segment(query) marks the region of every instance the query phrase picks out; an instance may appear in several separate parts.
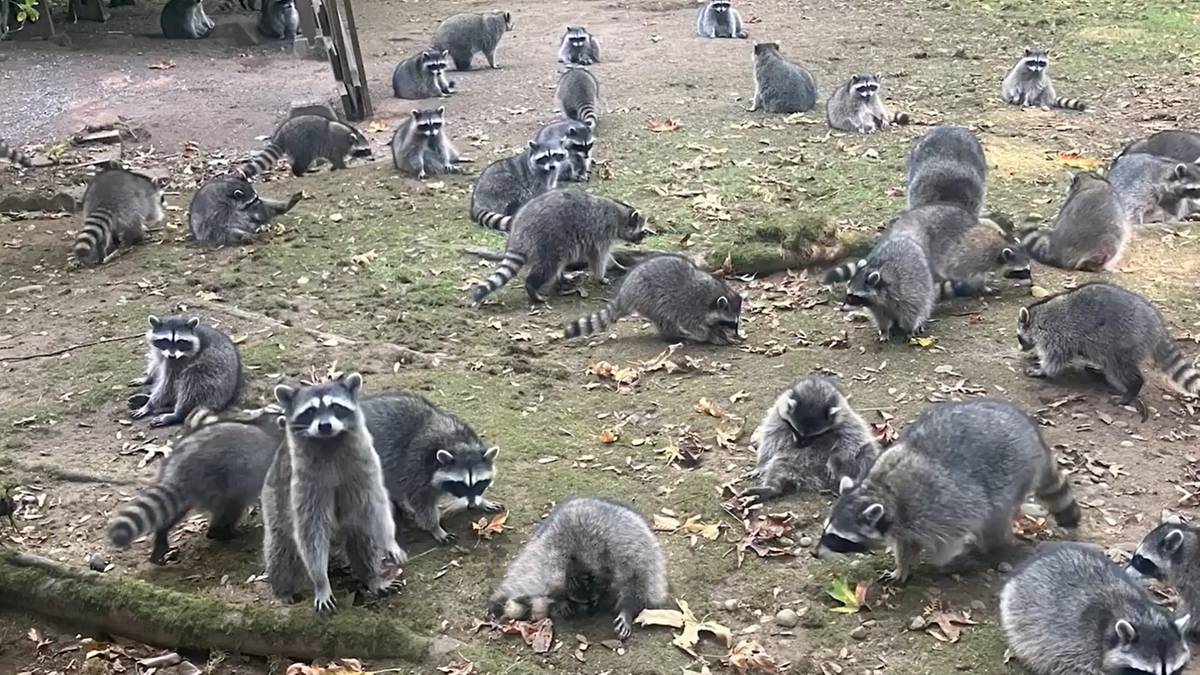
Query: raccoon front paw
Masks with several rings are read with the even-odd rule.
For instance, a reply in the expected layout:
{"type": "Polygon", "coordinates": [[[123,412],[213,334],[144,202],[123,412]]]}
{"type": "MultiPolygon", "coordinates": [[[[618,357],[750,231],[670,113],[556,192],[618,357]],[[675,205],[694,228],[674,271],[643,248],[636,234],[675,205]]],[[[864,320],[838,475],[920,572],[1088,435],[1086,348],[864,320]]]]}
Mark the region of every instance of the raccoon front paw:
{"type": "Polygon", "coordinates": [[[405,564],[407,560],[407,554],[399,545],[392,545],[385,551],[385,560],[389,563],[398,566],[405,564]]]}
{"type": "Polygon", "coordinates": [[[1028,366],[1024,371],[1026,376],[1036,378],[1045,378],[1047,375],[1040,365],[1028,366]]]}
{"type": "Polygon", "coordinates": [[[174,412],[158,415],[150,419],[149,424],[150,428],[156,428],[174,425],[180,421],[177,415],[174,412]]]}
{"type": "Polygon", "coordinates": [[[424,170],[422,170],[418,172],[417,176],[418,180],[425,180],[428,176],[427,172],[424,170]]]}
{"type": "Polygon", "coordinates": [[[146,385],[149,381],[147,377],[143,376],[131,379],[126,386],[133,387],[138,387],[146,385]]]}
{"type": "MultiPolygon", "coordinates": [[[[134,410],[130,413],[130,417],[135,420],[141,419],[150,415],[152,411],[147,404],[134,410]]],[[[131,400],[131,408],[134,407],[131,400]]]]}
{"type": "Polygon", "coordinates": [[[330,615],[336,612],[337,609],[335,600],[332,595],[331,591],[326,590],[324,593],[318,594],[314,599],[314,610],[317,615],[330,615]]]}
{"type": "Polygon", "coordinates": [[[134,411],[135,419],[144,416],[150,412],[149,405],[150,396],[145,393],[140,393],[130,396],[127,401],[129,409],[134,411]],[[142,414],[138,415],[139,411],[142,414]]]}
{"type": "Polygon", "coordinates": [[[616,634],[621,641],[626,640],[632,635],[632,618],[625,613],[621,613],[614,618],[613,623],[616,634]]]}
{"type": "Polygon", "coordinates": [[[457,540],[457,535],[440,528],[432,533],[432,535],[436,541],[442,544],[451,544],[457,540]]]}
{"type": "Polygon", "coordinates": [[[486,512],[498,512],[504,510],[505,508],[504,504],[500,502],[496,502],[485,499],[481,501],[481,508],[486,512]]]}
{"type": "Polygon", "coordinates": [[[880,581],[886,584],[901,585],[907,581],[909,574],[906,570],[902,570],[898,568],[883,573],[879,576],[880,581]]]}

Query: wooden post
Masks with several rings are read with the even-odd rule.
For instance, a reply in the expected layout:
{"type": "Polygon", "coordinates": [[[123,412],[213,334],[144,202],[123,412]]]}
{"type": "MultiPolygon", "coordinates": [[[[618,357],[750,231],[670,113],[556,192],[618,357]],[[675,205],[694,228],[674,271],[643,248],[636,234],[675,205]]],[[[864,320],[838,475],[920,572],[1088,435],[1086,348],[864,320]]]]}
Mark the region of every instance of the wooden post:
{"type": "Polygon", "coordinates": [[[351,121],[362,121],[373,114],[357,33],[349,0],[313,0],[315,7],[315,31],[323,37],[334,78],[342,88],[341,99],[346,118],[351,121]],[[339,5],[341,1],[345,3],[346,21],[344,25],[339,5]],[[351,37],[350,41],[346,40],[347,31],[351,37]]]}

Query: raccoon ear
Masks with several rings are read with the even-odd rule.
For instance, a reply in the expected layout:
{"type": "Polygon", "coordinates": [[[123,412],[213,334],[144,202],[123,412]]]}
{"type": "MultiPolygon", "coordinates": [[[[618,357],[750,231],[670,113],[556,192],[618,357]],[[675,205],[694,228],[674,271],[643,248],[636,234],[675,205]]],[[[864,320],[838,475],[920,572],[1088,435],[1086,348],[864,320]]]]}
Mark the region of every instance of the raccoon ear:
{"type": "Polygon", "coordinates": [[[1027,324],[1030,320],[1030,313],[1027,307],[1020,307],[1018,315],[1018,323],[1022,325],[1027,324]]]}
{"type": "Polygon", "coordinates": [[[418,120],[420,117],[420,111],[416,109],[415,109],[411,111],[413,116],[414,120],[418,120]]]}
{"type": "Polygon", "coordinates": [[[285,409],[289,408],[295,394],[295,389],[287,385],[279,384],[274,389],[274,394],[276,399],[285,409]]]}
{"type": "Polygon", "coordinates": [[[857,83],[861,81],[861,76],[857,74],[853,74],[851,78],[851,82],[853,83],[857,83]]]}
{"type": "Polygon", "coordinates": [[[444,115],[445,110],[445,106],[439,106],[436,110],[439,115],[444,115]]]}
{"type": "Polygon", "coordinates": [[[1029,56],[1032,54],[1032,50],[1030,48],[1026,48],[1024,51],[1024,56],[1029,56]]]}
{"type": "Polygon", "coordinates": [[[1118,619],[1114,625],[1114,630],[1122,645],[1127,645],[1131,644],[1137,640],[1137,632],[1133,625],[1128,621],[1124,619],[1118,619]]]}
{"type": "Polygon", "coordinates": [[[879,286],[881,279],[881,275],[879,271],[873,271],[868,274],[866,278],[866,282],[867,286],[872,287],[879,286]]]}
{"type": "Polygon", "coordinates": [[[569,137],[574,137],[578,135],[578,129],[574,127],[569,127],[566,131],[565,135],[569,137]]]}
{"type": "Polygon", "coordinates": [[[1012,248],[1006,247],[1001,252],[1000,257],[1002,262],[1009,262],[1014,258],[1015,254],[1012,248]]]}
{"type": "Polygon", "coordinates": [[[342,380],[343,385],[349,390],[352,395],[357,396],[363,384],[363,378],[361,374],[357,372],[353,372],[343,377],[342,380]]]}
{"type": "Polygon", "coordinates": [[[1176,165],[1173,173],[1175,178],[1180,179],[1185,178],[1188,174],[1188,165],[1185,163],[1180,163],[1176,165]]]}
{"type": "Polygon", "coordinates": [[[873,526],[877,525],[881,521],[885,514],[885,507],[881,504],[876,502],[871,504],[862,511],[861,516],[866,522],[873,526]]]}
{"type": "Polygon", "coordinates": [[[840,406],[831,406],[827,411],[827,418],[832,419],[836,417],[840,411],[840,406]]]}
{"type": "Polygon", "coordinates": [[[1183,543],[1184,536],[1182,530],[1173,530],[1168,533],[1164,540],[1164,548],[1167,553],[1172,554],[1179,550],[1183,543]]]}
{"type": "Polygon", "coordinates": [[[873,75],[874,79],[878,82],[882,82],[882,75],[879,73],[874,73],[873,75]]]}
{"type": "Polygon", "coordinates": [[[153,315],[149,315],[147,319],[149,327],[153,329],[157,329],[161,324],[161,322],[159,318],[153,315]]]}
{"type": "Polygon", "coordinates": [[[855,486],[854,480],[849,476],[842,476],[839,483],[838,494],[845,494],[855,486]]]}
{"type": "Polygon", "coordinates": [[[199,325],[200,321],[199,317],[192,317],[187,320],[187,326],[194,329],[199,325]]]}
{"type": "Polygon", "coordinates": [[[449,465],[454,463],[454,455],[447,450],[441,449],[436,452],[436,458],[440,465],[449,465]]]}
{"type": "Polygon", "coordinates": [[[495,458],[498,454],[499,449],[498,446],[492,446],[486,450],[483,454],[484,459],[490,462],[494,461],[495,458]]]}
{"type": "Polygon", "coordinates": [[[730,303],[728,299],[724,296],[719,296],[716,301],[716,305],[717,309],[722,310],[728,309],[730,303]]]}
{"type": "Polygon", "coordinates": [[[536,140],[531,140],[529,143],[528,147],[533,150],[538,150],[540,147],[536,140]]]}
{"type": "Polygon", "coordinates": [[[276,417],[276,426],[281,429],[285,429],[287,425],[286,418],[281,415],[276,417]]]}
{"type": "Polygon", "coordinates": [[[441,54],[442,58],[448,58],[449,56],[449,51],[447,50],[442,50],[441,54]]]}

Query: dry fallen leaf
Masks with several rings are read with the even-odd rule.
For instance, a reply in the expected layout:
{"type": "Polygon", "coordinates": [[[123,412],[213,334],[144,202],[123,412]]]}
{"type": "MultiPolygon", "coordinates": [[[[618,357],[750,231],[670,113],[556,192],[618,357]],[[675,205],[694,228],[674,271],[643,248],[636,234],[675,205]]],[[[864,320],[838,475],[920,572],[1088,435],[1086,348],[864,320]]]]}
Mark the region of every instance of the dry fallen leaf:
{"type": "Polygon", "coordinates": [[[770,675],[781,673],[780,665],[765,650],[758,642],[747,640],[742,640],[731,650],[724,660],[734,671],[740,675],[755,673],[770,675]]]}
{"type": "Polygon", "coordinates": [[[367,125],[366,132],[372,134],[390,130],[389,124],[379,121],[372,121],[367,125]]]}
{"type": "Polygon", "coordinates": [[[344,658],[337,663],[331,663],[325,667],[315,664],[309,665],[301,663],[293,663],[287,668],[286,675],[374,675],[364,671],[361,662],[355,659],[344,658]]]}
{"type": "Polygon", "coordinates": [[[507,635],[520,635],[525,642],[537,653],[548,653],[553,643],[553,623],[549,617],[536,622],[522,621],[481,621],[476,624],[475,631],[486,627],[494,634],[507,635]]]}
{"type": "Polygon", "coordinates": [[[493,515],[490,519],[482,516],[479,520],[472,523],[472,529],[478,538],[483,539],[490,539],[495,535],[503,533],[504,530],[512,528],[506,524],[509,513],[506,511],[493,515]]]}
{"type": "Polygon", "coordinates": [[[694,647],[698,644],[701,632],[708,633],[723,643],[728,649],[732,641],[732,632],[727,627],[712,621],[701,622],[691,611],[687,602],[676,599],[679,610],[659,609],[651,609],[643,610],[634,621],[641,626],[666,626],[683,630],[673,639],[672,643],[693,657],[698,657],[694,647]]]}
{"type": "Polygon", "coordinates": [[[606,427],[601,429],[598,435],[600,442],[604,444],[614,444],[619,438],[619,430],[606,427]]]}
{"type": "Polygon", "coordinates": [[[961,630],[959,626],[979,625],[970,618],[970,613],[965,611],[950,611],[945,609],[939,601],[925,607],[924,617],[929,626],[926,632],[939,641],[953,643],[959,641],[961,630]]]}
{"type": "Polygon", "coordinates": [[[648,120],[647,129],[653,132],[670,132],[678,130],[683,126],[679,122],[671,118],[655,118],[653,117],[648,120]]]}
{"type": "Polygon", "coordinates": [[[720,418],[724,416],[723,411],[714,403],[705,398],[701,398],[694,406],[694,410],[699,413],[708,415],[715,418],[720,418]]]}
{"type": "Polygon", "coordinates": [[[369,267],[375,260],[379,256],[375,250],[371,250],[369,251],[351,256],[350,261],[352,265],[362,268],[369,267]]]}
{"type": "Polygon", "coordinates": [[[476,672],[474,664],[465,660],[461,662],[457,662],[438,668],[438,671],[447,675],[474,675],[476,672]]]}
{"type": "Polygon", "coordinates": [[[148,66],[149,69],[160,70],[166,70],[174,68],[176,65],[175,61],[165,60],[158,63],[152,64],[148,66]]]}
{"type": "Polygon", "coordinates": [[[1056,154],[1056,159],[1059,163],[1072,168],[1088,171],[1093,171],[1105,165],[1106,161],[1102,159],[1094,158],[1086,158],[1074,152],[1067,152],[1061,151],[1056,154]]]}
{"type": "Polygon", "coordinates": [[[589,372],[602,379],[606,379],[611,380],[619,385],[633,385],[639,378],[640,374],[638,370],[632,368],[615,366],[607,361],[600,361],[589,366],[589,372]]]}

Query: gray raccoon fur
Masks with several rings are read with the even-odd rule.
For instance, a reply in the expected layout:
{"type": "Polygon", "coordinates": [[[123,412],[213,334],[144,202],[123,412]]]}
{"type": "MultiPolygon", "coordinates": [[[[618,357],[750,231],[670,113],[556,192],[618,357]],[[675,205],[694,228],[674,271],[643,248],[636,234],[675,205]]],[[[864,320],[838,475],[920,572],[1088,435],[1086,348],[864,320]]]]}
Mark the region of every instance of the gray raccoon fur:
{"type": "Polygon", "coordinates": [[[582,610],[607,609],[615,613],[613,623],[616,634],[623,640],[631,636],[634,619],[643,609],[661,607],[667,604],[669,588],[665,561],[654,534],[642,516],[624,503],[593,497],[573,497],[559,503],[545,520],[539,524],[530,540],[509,566],[503,580],[490,597],[488,613],[495,617],[539,620],[547,616],[570,617],[582,610]],[[597,596],[599,600],[582,606],[576,599],[580,595],[597,596]]]}
{"type": "Polygon", "coordinates": [[[748,33],[744,29],[742,20],[737,10],[733,8],[731,0],[709,0],[700,10],[697,19],[697,32],[701,37],[710,38],[735,38],[744,39],[748,37],[748,33]]]}
{"type": "Polygon", "coordinates": [[[259,33],[268,38],[294,41],[299,27],[299,13],[295,6],[294,0],[263,0],[257,26],[259,33]]]}
{"type": "Polygon", "coordinates": [[[1132,224],[1183,220],[1200,213],[1200,164],[1180,162],[1170,159],[1147,154],[1131,154],[1121,158],[1111,168],[1108,179],[1117,195],[1127,216],[1132,224]]]}
{"type": "Polygon", "coordinates": [[[239,166],[236,172],[249,181],[270,170],[285,156],[290,159],[292,171],[295,176],[303,176],[317,160],[324,159],[331,163],[334,170],[345,169],[347,158],[371,158],[371,145],[367,138],[355,127],[320,115],[300,115],[286,120],[277,128],[265,147],[239,166]]]}
{"type": "Polygon", "coordinates": [[[522,266],[529,265],[525,286],[530,302],[545,302],[545,291],[561,280],[565,269],[573,263],[588,262],[593,281],[604,284],[612,250],[618,241],[639,243],[646,235],[645,222],[639,211],[630,204],[572,189],[556,189],[536,197],[523,206],[514,218],[503,259],[495,272],[472,290],[472,298],[477,304],[513,279],[522,266]]]}
{"type": "Polygon", "coordinates": [[[997,273],[1004,278],[1019,280],[1023,283],[1031,284],[1031,259],[1021,242],[990,219],[979,219],[976,224],[958,237],[950,248],[934,261],[934,273],[940,287],[940,299],[975,296],[988,291],[989,278],[997,273]]]}
{"type": "Polygon", "coordinates": [[[120,169],[111,169],[98,174],[89,184],[83,199],[83,223],[73,248],[77,260],[83,265],[94,266],[106,262],[124,250],[144,241],[146,228],[157,224],[165,218],[162,190],[150,177],[120,169]]]}
{"type": "Polygon", "coordinates": [[[447,51],[454,62],[456,70],[465,71],[471,69],[471,61],[476,52],[483,53],[490,67],[494,69],[500,69],[495,57],[496,49],[504,33],[513,29],[512,17],[509,11],[492,11],[481,14],[460,14],[449,17],[440,24],[436,30],[432,42],[433,48],[447,51]]]}
{"type": "Polygon", "coordinates": [[[802,65],[788,61],[780,51],[778,43],[756,43],[753,55],[755,90],[751,106],[748,110],[752,112],[759,110],[776,114],[786,114],[811,111],[816,105],[817,84],[811,73],[802,65]]]}
{"type": "Polygon", "coordinates": [[[590,177],[590,170],[595,139],[591,128],[581,122],[574,120],[562,120],[542,126],[533,140],[542,147],[553,147],[556,143],[566,154],[566,158],[559,164],[558,181],[587,182],[590,177]]]}
{"type": "Polygon", "coordinates": [[[620,318],[636,312],[653,323],[662,337],[671,342],[682,341],[728,345],[740,340],[739,332],[742,298],[722,280],[698,268],[692,261],[677,255],[660,255],[645,259],[624,276],[615,295],[603,309],[567,324],[563,333],[569,339],[603,330],[620,318]]]}
{"type": "Polygon", "coordinates": [[[1031,377],[1055,378],[1075,360],[1100,370],[1109,384],[1121,394],[1123,405],[1138,403],[1144,420],[1149,414],[1138,397],[1144,382],[1143,374],[1146,362],[1152,362],[1165,373],[1173,386],[1179,391],[1190,396],[1200,395],[1200,373],[1170,337],[1160,313],[1148,300],[1133,292],[1112,284],[1095,282],[1042,299],[1021,309],[1018,315],[1018,340],[1022,350],[1035,352],[1036,364],[1025,371],[1031,377]]]}
{"type": "Polygon", "coordinates": [[[156,484],[144,490],[130,503],[117,510],[109,525],[109,537],[113,544],[123,548],[145,533],[156,533],[150,561],[162,565],[169,550],[168,533],[191,509],[200,509],[210,514],[207,537],[225,541],[236,535],[236,525],[246,509],[258,500],[266,473],[283,439],[278,415],[264,410],[236,419],[225,419],[205,408],[198,408],[190,415],[184,434],[173,442],[171,451],[162,462],[156,484]]]}
{"type": "Polygon", "coordinates": [[[2,139],[0,139],[0,159],[4,159],[27,168],[32,167],[33,163],[26,155],[17,148],[9,145],[2,139]]]}
{"type": "Polygon", "coordinates": [[[504,232],[509,232],[514,215],[520,207],[537,196],[552,190],[557,186],[559,167],[566,159],[566,154],[560,144],[542,143],[532,140],[526,149],[518,155],[497,160],[488,165],[480,175],[472,190],[470,213],[471,220],[487,228],[504,232]]]}
{"type": "Polygon", "coordinates": [[[198,39],[207,37],[215,27],[215,22],[205,13],[202,0],[169,0],[160,14],[160,27],[165,38],[172,39],[198,39]]]}
{"type": "Polygon", "coordinates": [[[457,165],[460,156],[445,132],[444,121],[444,106],[433,110],[413,110],[411,118],[406,118],[395,130],[391,143],[394,167],[401,172],[423,180],[426,176],[456,173],[460,171],[457,165]]]}
{"type": "Polygon", "coordinates": [[[1141,577],[1155,579],[1166,583],[1176,591],[1181,599],[1175,615],[1184,620],[1177,622],[1185,633],[1200,633],[1200,529],[1186,523],[1177,515],[1164,513],[1161,522],[1142,539],[1126,571],[1136,578],[1141,577]]]}
{"type": "Polygon", "coordinates": [[[496,511],[504,507],[487,499],[484,493],[494,482],[497,448],[488,448],[470,426],[454,415],[420,396],[408,393],[387,392],[360,399],[360,406],[381,463],[384,482],[392,502],[412,519],[417,526],[428,532],[439,542],[448,542],[456,538],[440,526],[439,502],[448,502],[446,509],[478,509],[496,511]]]}
{"type": "Polygon", "coordinates": [[[146,340],[148,346],[146,375],[129,382],[131,386],[148,386],[151,391],[130,397],[131,417],[137,419],[152,415],[149,425],[155,427],[182,423],[193,410],[202,406],[219,413],[237,400],[242,382],[242,365],[239,350],[229,337],[195,317],[172,316],[161,318],[149,316],[146,340]]]}
{"type": "Polygon", "coordinates": [[[965,128],[950,126],[939,126],[928,132],[913,145],[907,160],[907,202],[910,209],[924,204],[943,202],[958,204],[978,217],[982,215],[986,196],[987,165],[983,149],[977,137],[965,128]]]}
{"type": "Polygon", "coordinates": [[[792,490],[803,491],[835,490],[844,475],[858,482],[865,477],[879,452],[870,427],[853,409],[837,385],[830,379],[815,374],[795,380],[775,401],[751,437],[751,443],[757,447],[757,462],[753,474],[756,484],[742,494],[757,501],[774,499],[792,490]]]}
{"type": "Polygon", "coordinates": [[[583,26],[567,26],[561,39],[558,59],[559,63],[570,63],[582,65],[589,65],[600,62],[600,51],[598,42],[592,34],[583,26]]]}
{"type": "Polygon", "coordinates": [[[1052,452],[1042,439],[1037,423],[1006,400],[973,399],[963,402],[935,403],[903,430],[897,442],[882,453],[861,483],[844,476],[840,493],[825,526],[816,555],[823,558],[831,553],[866,552],[887,543],[894,551],[897,568],[888,575],[897,582],[905,582],[922,550],[937,567],[959,566],[969,550],[987,556],[1000,552],[1011,543],[1011,523],[1031,491],[1048,509],[1060,527],[1075,528],[1082,516],[1065,476],[1058,471],[1052,452]]]}
{"type": "Polygon", "coordinates": [[[304,197],[302,192],[293,193],[287,202],[266,199],[259,196],[252,184],[239,176],[221,176],[208,181],[196,192],[189,206],[188,221],[191,236],[194,241],[227,245],[251,244],[258,229],[271,221],[275,216],[287,213],[304,197]]]}
{"type": "Polygon", "coordinates": [[[1019,235],[1023,246],[1033,258],[1044,264],[1065,269],[1095,272],[1103,270],[1116,272],[1125,253],[1131,234],[1127,216],[1112,186],[1106,178],[1091,172],[1078,172],[1073,177],[1068,195],[1051,228],[1025,227],[1019,235]]]}
{"type": "Polygon", "coordinates": [[[888,341],[894,329],[898,329],[903,337],[911,337],[922,333],[938,296],[925,248],[914,237],[903,234],[886,237],[874,247],[868,257],[855,265],[855,272],[849,282],[842,310],[848,311],[856,307],[866,308],[878,329],[880,341],[888,341]]]}
{"type": "Polygon", "coordinates": [[[582,122],[594,131],[598,124],[599,108],[599,83],[595,76],[585,67],[576,65],[569,65],[560,76],[557,88],[556,100],[564,118],[582,122]]]}
{"type": "Polygon", "coordinates": [[[834,90],[826,104],[827,122],[831,128],[844,131],[863,133],[871,133],[896,125],[906,125],[910,123],[910,117],[905,113],[892,113],[885,107],[880,94],[880,84],[881,76],[877,74],[854,74],[850,80],[834,90]]]}
{"type": "Polygon", "coordinates": [[[1026,49],[1024,53],[1009,71],[1002,84],[1002,99],[1007,103],[1024,107],[1062,108],[1083,111],[1087,107],[1085,103],[1076,99],[1058,97],[1048,72],[1049,60],[1049,51],[1044,49],[1026,49]]]}
{"type": "Polygon", "coordinates": [[[363,378],[356,372],[337,380],[295,389],[282,384],[275,387],[275,396],[284,409],[287,439],[271,466],[263,489],[264,553],[269,582],[275,595],[286,601],[294,600],[306,576],[314,588],[314,609],[321,614],[336,610],[328,575],[330,549],[335,533],[343,542],[353,575],[373,593],[382,593],[392,585],[381,563],[403,564],[407,557],[396,541],[395,523],[379,459],[359,401],[363,378]]]}
{"type": "Polygon", "coordinates": [[[1164,609],[1156,606],[1151,596],[1107,557],[1099,546],[1073,543],[1045,543],[1010,576],[1000,593],[999,622],[1012,654],[1033,675],[1125,675],[1132,673],[1182,675],[1191,655],[1187,643],[1164,609]]]}
{"type": "Polygon", "coordinates": [[[393,93],[396,98],[409,99],[419,99],[448,96],[454,92],[455,83],[446,79],[445,73],[448,63],[448,51],[424,50],[402,61],[396,66],[392,78],[393,93]]]}
{"type": "Polygon", "coordinates": [[[1200,163],[1200,132],[1184,130],[1163,130],[1155,133],[1143,139],[1136,140],[1125,147],[1114,161],[1118,160],[1122,157],[1134,154],[1149,154],[1176,160],[1180,162],[1200,163]]]}

